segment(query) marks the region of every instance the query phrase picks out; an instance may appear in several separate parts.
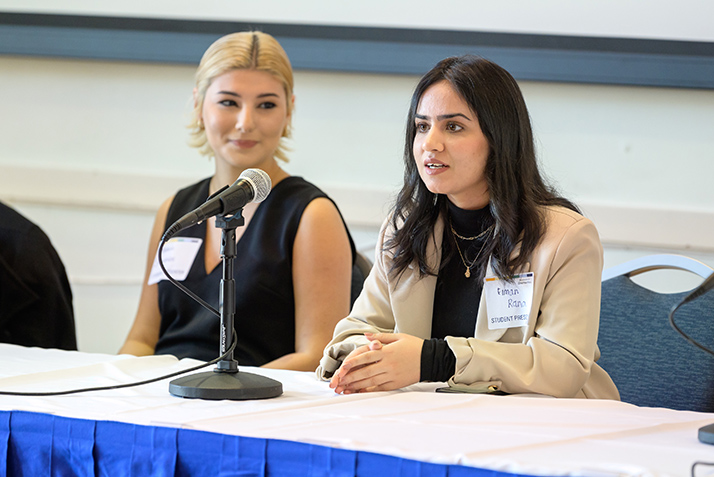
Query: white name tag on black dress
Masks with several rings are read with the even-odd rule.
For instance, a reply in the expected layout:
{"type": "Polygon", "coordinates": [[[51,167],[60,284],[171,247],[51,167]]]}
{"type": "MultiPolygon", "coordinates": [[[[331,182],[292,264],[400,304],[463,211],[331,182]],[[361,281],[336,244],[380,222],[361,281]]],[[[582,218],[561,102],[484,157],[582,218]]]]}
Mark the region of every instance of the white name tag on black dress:
{"type": "MultiPolygon", "coordinates": [[[[162,259],[164,266],[171,277],[178,281],[183,281],[187,276],[196,257],[202,243],[202,239],[187,237],[176,237],[170,239],[163,247],[162,259]]],[[[152,285],[167,278],[160,267],[158,261],[158,250],[157,252],[148,281],[148,285],[152,285]]]]}
{"type": "Polygon", "coordinates": [[[529,272],[512,277],[512,281],[503,280],[495,277],[488,277],[484,279],[484,291],[486,298],[488,325],[490,330],[527,326],[528,322],[533,294],[534,272],[529,272]]]}

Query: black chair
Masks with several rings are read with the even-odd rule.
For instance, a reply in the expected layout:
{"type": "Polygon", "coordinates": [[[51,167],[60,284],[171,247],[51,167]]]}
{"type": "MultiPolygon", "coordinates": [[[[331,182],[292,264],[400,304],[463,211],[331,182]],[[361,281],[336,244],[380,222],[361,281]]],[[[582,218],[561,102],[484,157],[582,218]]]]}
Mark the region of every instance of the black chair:
{"type": "MultiPolygon", "coordinates": [[[[690,292],[672,293],[658,293],[633,282],[630,277],[653,270],[668,269],[689,271],[705,278],[713,272],[712,268],[696,260],[678,255],[651,255],[603,271],[600,325],[598,343],[602,355],[598,363],[608,372],[620,391],[622,401],[642,406],[706,412],[714,412],[714,357],[695,347],[669,325],[669,312],[690,292]]],[[[680,307],[674,315],[674,322],[692,338],[710,349],[714,347],[714,294],[708,293],[680,307]]]]}
{"type": "Polygon", "coordinates": [[[47,235],[38,226],[4,203],[0,203],[0,342],[29,346],[77,350],[77,345],[71,287],[63,264],[47,235]]]}
{"type": "Polygon", "coordinates": [[[350,307],[352,306],[362,290],[364,281],[370,272],[372,267],[372,263],[365,255],[358,251],[357,250],[353,267],[351,289],[351,298],[350,307]]]}

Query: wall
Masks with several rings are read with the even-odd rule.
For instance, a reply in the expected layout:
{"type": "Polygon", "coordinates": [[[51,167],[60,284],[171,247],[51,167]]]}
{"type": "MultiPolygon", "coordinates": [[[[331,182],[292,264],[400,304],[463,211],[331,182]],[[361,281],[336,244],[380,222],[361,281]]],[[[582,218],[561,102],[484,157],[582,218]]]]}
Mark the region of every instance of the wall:
{"type": "Polygon", "coordinates": [[[708,41],[714,41],[710,20],[714,15],[714,4],[706,0],[651,0],[646,3],[634,0],[600,0],[596,2],[574,2],[570,0],[504,0],[497,2],[478,0],[452,0],[446,6],[437,6],[430,0],[391,1],[375,0],[363,0],[359,2],[336,2],[332,0],[263,0],[259,2],[227,2],[223,0],[204,0],[200,2],[180,0],[124,0],[120,2],[98,2],[94,0],[0,0],[0,11],[159,18],[248,21],[299,24],[313,24],[465,30],[527,33],[708,41]]]}
{"type": "MultiPolygon", "coordinates": [[[[3,107],[0,125],[0,199],[12,204],[46,230],[66,264],[74,292],[79,342],[81,350],[114,353],[123,341],[135,312],[153,215],[160,202],[178,188],[210,174],[213,166],[185,144],[193,67],[183,66],[15,57],[0,57],[0,85],[3,107]]],[[[532,115],[543,168],[565,194],[578,202],[598,226],[606,249],[606,267],[649,253],[671,252],[688,254],[714,267],[714,192],[710,179],[714,173],[714,91],[522,82],[522,87],[532,115]]],[[[416,77],[298,71],[296,75],[297,106],[289,172],[306,176],[336,198],[362,250],[370,254],[376,231],[401,180],[401,156],[405,114],[416,77]]],[[[653,279],[651,285],[662,290],[686,289],[697,282],[694,278],[678,276],[653,279]]]]}

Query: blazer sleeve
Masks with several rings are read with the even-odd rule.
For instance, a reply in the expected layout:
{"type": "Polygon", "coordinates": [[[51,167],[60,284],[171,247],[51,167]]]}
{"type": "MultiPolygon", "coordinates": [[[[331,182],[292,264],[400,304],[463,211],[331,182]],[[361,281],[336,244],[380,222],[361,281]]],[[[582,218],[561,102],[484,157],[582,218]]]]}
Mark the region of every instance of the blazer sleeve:
{"type": "MultiPolygon", "coordinates": [[[[531,257],[530,269],[535,274],[533,302],[529,327],[507,330],[512,333],[522,333],[519,339],[507,339],[507,335],[497,341],[474,338],[447,337],[447,341],[457,358],[455,374],[450,380],[449,385],[466,385],[491,384],[508,393],[536,393],[560,397],[584,397],[582,390],[588,380],[597,355],[597,337],[599,318],[602,262],[602,248],[596,228],[591,221],[575,214],[551,211],[545,236],[531,257]]],[[[603,390],[604,397],[617,397],[609,390],[603,390]]]]}
{"type": "Polygon", "coordinates": [[[382,227],[377,242],[375,252],[376,261],[366,279],[361,293],[356,300],[348,317],[344,318],[337,324],[331,341],[326,347],[316,373],[319,379],[326,380],[330,378],[338,368],[349,353],[358,347],[367,344],[368,340],[364,336],[365,332],[379,333],[384,332],[388,333],[395,331],[395,320],[391,301],[390,286],[388,278],[388,272],[391,265],[391,255],[383,250],[383,243],[391,227],[387,218],[382,227]]]}

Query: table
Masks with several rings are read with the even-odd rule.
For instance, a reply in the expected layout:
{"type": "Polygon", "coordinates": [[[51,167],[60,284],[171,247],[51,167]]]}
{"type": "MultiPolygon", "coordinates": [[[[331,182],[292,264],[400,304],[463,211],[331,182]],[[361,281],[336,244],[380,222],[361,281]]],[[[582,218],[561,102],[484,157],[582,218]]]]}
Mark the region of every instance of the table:
{"type": "MultiPolygon", "coordinates": [[[[251,401],[207,401],[177,398],[168,393],[168,380],[132,388],[48,397],[0,396],[0,475],[30,475],[43,468],[45,475],[124,475],[411,475],[465,476],[484,475],[689,476],[694,461],[714,462],[714,447],[698,442],[697,429],[714,421],[714,414],[639,407],[619,402],[540,397],[434,393],[439,384],[421,384],[397,391],[338,396],[311,373],[250,368],[240,369],[282,381],[285,394],[275,399],[251,401]]],[[[0,344],[0,391],[49,391],[125,383],[149,378],[195,366],[197,361],[166,356],[134,357],[39,349],[0,344]]]]}

